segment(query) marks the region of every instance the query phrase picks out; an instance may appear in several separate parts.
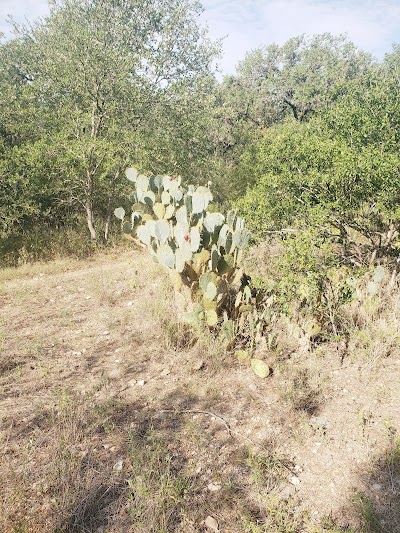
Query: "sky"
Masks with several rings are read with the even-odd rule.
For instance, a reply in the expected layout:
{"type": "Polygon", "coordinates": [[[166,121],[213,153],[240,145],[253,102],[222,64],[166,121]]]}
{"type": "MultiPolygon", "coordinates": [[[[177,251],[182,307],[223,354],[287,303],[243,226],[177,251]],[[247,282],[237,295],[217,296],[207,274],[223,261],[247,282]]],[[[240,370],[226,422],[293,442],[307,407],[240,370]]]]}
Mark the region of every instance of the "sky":
{"type": "MultiPolygon", "coordinates": [[[[220,68],[224,74],[234,73],[236,64],[242,60],[247,52],[257,47],[274,43],[282,44],[292,37],[302,34],[310,35],[327,32],[334,34],[347,34],[350,40],[364,50],[370,52],[377,58],[382,58],[384,54],[391,51],[393,43],[400,43],[400,0],[203,0],[204,12],[201,18],[203,23],[208,24],[210,35],[213,39],[224,37],[223,45],[224,55],[219,62],[220,68]]],[[[9,36],[10,27],[6,21],[7,15],[12,15],[17,20],[22,21],[26,18],[30,20],[47,13],[47,0],[0,0],[0,30],[9,36]]]]}

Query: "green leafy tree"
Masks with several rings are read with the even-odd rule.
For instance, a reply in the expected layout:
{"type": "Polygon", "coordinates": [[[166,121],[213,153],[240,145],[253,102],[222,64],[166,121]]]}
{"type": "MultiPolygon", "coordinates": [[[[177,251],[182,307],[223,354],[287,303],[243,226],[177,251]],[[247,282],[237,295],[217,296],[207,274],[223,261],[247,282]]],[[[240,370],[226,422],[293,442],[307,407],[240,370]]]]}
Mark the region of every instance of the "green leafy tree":
{"type": "Polygon", "coordinates": [[[57,185],[64,184],[61,200],[84,210],[89,230],[93,240],[98,236],[98,219],[103,221],[104,235],[107,239],[113,204],[124,188],[121,172],[129,160],[145,160],[144,154],[148,141],[158,127],[157,120],[163,124],[166,115],[182,103],[176,96],[177,86],[195,84],[197,77],[207,75],[217,47],[209,41],[196,22],[201,11],[199,4],[190,0],[116,0],[112,2],[104,0],[55,0],[50,2],[50,16],[29,26],[15,26],[15,40],[7,44],[8,62],[2,69],[23,81],[10,91],[18,106],[23,102],[30,102],[25,115],[34,137],[47,141],[52,153],[50,173],[57,185]],[[161,113],[157,113],[166,101],[170,106],[161,113]]]}
{"type": "Polygon", "coordinates": [[[372,252],[371,261],[378,254],[392,253],[399,233],[400,215],[399,205],[400,195],[398,137],[399,110],[397,105],[396,70],[391,66],[396,57],[396,53],[386,59],[382,66],[371,68],[367,87],[362,77],[352,91],[344,95],[327,111],[300,125],[293,120],[270,129],[256,147],[249,151],[246,168],[253,167],[253,177],[258,183],[248,194],[240,204],[253,228],[260,234],[296,228],[319,227],[326,233],[327,238],[343,247],[343,255],[362,261],[364,253],[372,252]]]}
{"type": "Polygon", "coordinates": [[[257,49],[247,54],[244,60],[239,64],[236,75],[225,78],[220,88],[219,104],[216,108],[215,116],[218,126],[215,141],[220,156],[228,172],[229,186],[225,185],[224,195],[230,199],[240,197],[255,183],[252,165],[255,157],[250,155],[254,145],[270,127],[291,118],[298,124],[307,121],[312,116],[330,108],[338,98],[352,91],[352,85],[369,72],[371,58],[357,48],[343,36],[336,37],[329,34],[323,34],[308,38],[301,36],[291,39],[282,46],[271,45],[257,49]],[[242,164],[243,153],[246,161],[250,164],[242,164]]]}

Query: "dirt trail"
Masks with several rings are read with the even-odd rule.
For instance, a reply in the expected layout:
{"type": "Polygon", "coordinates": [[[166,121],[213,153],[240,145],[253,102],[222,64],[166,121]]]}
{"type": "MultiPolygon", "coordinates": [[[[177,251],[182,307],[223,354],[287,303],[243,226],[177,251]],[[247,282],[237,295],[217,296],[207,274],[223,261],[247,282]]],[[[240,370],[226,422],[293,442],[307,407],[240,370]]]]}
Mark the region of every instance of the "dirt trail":
{"type": "Polygon", "coordinates": [[[54,273],[43,272],[31,278],[14,278],[4,282],[0,292],[0,415],[2,496],[1,519],[2,531],[56,531],[142,531],[132,517],[126,484],[133,466],[129,435],[147,435],[149,428],[157,428],[172,441],[172,454],[185,460],[185,471],[192,478],[191,513],[184,515],[168,531],[203,531],[206,515],[216,516],[221,531],[246,531],[243,518],[247,511],[259,525],[268,518],[267,481],[253,485],[254,469],[242,454],[248,445],[258,454],[269,453],[284,465],[273,488],[278,497],[291,502],[296,513],[306,510],[309,518],[300,521],[293,531],[311,531],[311,527],[320,527],[328,515],[344,527],[349,524],[361,532],[362,509],[354,507],[354,495],[361,491],[379,514],[379,531],[399,532],[400,470],[388,457],[400,431],[400,356],[398,352],[371,365],[355,359],[343,363],[331,348],[306,355],[294,354],[290,361],[276,366],[272,377],[262,381],[232,358],[205,352],[204,344],[183,348],[179,330],[174,329],[174,309],[164,273],[140,251],[119,255],[100,256],[70,271],[54,273]],[[60,462],[60,451],[75,447],[78,458],[90,458],[91,470],[85,467],[85,488],[75,486],[80,475],[73,478],[75,496],[71,495],[71,487],[56,487],[54,466],[60,462]],[[109,486],[103,499],[94,493],[100,503],[90,517],[78,506],[83,490],[92,490],[99,471],[107,473],[109,486]],[[313,410],[296,408],[295,388],[306,387],[313,410]],[[299,382],[296,370],[306,370],[310,382],[299,382]],[[65,436],[62,447],[56,432],[65,436]],[[206,488],[215,481],[216,491],[206,488]]]}

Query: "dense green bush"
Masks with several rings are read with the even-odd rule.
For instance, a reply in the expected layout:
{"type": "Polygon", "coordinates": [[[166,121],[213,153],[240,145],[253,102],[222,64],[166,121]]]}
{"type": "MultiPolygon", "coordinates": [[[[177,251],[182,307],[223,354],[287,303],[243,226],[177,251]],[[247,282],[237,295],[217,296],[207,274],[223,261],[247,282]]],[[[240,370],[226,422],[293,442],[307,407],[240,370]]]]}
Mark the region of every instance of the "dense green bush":
{"type": "Polygon", "coordinates": [[[237,204],[241,213],[245,216],[252,231],[260,237],[296,230],[302,231],[311,227],[319,230],[331,244],[340,247],[340,255],[350,262],[361,264],[375,256],[395,253],[400,222],[400,181],[399,177],[400,155],[389,145],[371,143],[363,146],[339,135],[320,118],[316,118],[305,124],[290,122],[270,129],[262,140],[258,143],[256,157],[252,149],[253,171],[258,178],[256,186],[237,204]]]}

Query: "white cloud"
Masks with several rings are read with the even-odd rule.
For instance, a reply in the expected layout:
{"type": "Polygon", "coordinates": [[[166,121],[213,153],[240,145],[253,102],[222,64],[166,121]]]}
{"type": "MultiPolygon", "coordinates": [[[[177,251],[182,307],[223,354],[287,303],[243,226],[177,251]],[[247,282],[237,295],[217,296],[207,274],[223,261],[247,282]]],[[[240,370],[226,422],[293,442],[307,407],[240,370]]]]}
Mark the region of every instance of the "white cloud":
{"type": "MultiPolygon", "coordinates": [[[[246,52],[257,47],[275,42],[281,45],[290,38],[303,33],[310,35],[317,33],[329,32],[336,35],[346,33],[357,46],[379,57],[390,51],[392,43],[400,41],[400,0],[202,0],[205,10],[201,20],[208,22],[212,38],[227,36],[224,42],[224,56],[220,63],[225,73],[234,72],[235,65],[244,57],[246,52]]],[[[12,15],[18,21],[23,21],[25,17],[30,20],[48,13],[47,0],[0,0],[0,30],[9,35],[10,27],[6,22],[7,15],[12,15]]]]}
{"type": "Polygon", "coordinates": [[[0,31],[8,36],[12,30],[12,26],[7,21],[8,17],[10,16],[18,22],[24,22],[25,19],[30,20],[46,15],[49,12],[47,0],[0,0],[0,31]]]}
{"type": "Polygon", "coordinates": [[[235,66],[248,50],[275,42],[281,45],[290,38],[304,33],[309,35],[327,32],[337,35],[345,33],[359,47],[379,57],[390,51],[392,43],[400,40],[400,4],[398,0],[347,0],[253,0],[246,2],[238,0],[204,0],[205,12],[202,18],[208,22],[211,34],[214,38],[229,34],[224,43],[225,57],[221,62],[224,72],[233,72],[235,66]]]}

